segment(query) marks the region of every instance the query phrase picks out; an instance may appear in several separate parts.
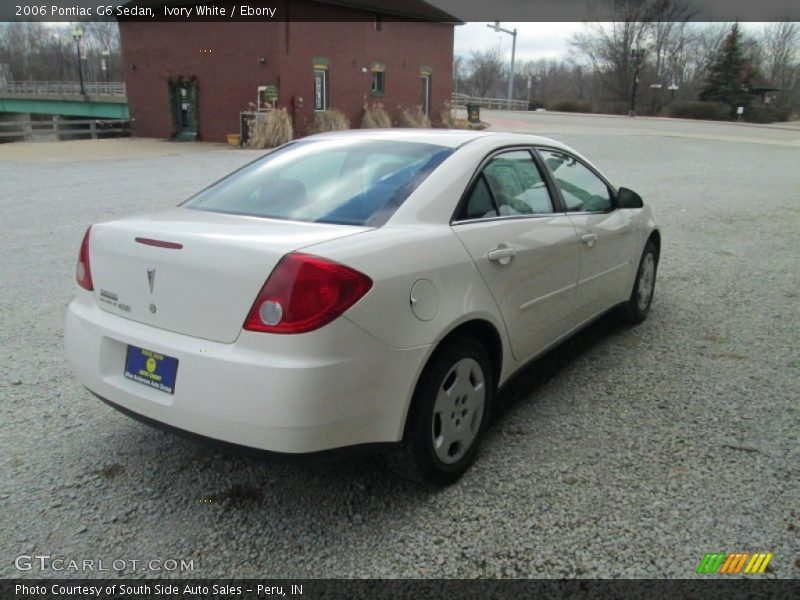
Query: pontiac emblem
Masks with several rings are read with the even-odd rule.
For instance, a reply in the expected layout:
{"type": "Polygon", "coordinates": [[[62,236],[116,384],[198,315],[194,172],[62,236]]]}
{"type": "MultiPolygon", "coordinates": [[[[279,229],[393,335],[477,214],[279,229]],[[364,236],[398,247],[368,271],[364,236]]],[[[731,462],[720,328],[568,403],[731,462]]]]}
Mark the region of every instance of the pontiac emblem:
{"type": "Polygon", "coordinates": [[[150,292],[152,294],[153,292],[156,269],[154,268],[148,268],[147,270],[147,274],[150,292]]]}

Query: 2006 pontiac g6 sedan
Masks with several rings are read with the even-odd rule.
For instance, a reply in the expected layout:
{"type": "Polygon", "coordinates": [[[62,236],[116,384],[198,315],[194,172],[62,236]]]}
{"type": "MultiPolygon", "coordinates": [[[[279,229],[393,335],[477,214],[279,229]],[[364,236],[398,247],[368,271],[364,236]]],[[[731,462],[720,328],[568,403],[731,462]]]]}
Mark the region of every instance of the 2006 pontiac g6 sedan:
{"type": "Polygon", "coordinates": [[[645,320],[652,300],[661,239],[651,211],[633,191],[614,187],[587,159],[559,142],[529,135],[456,131],[348,131],[309,137],[278,148],[206,188],[176,208],[90,226],[79,249],[76,296],[69,306],[66,324],[66,356],[80,379],[97,396],[129,415],[154,424],[237,447],[295,455],[359,446],[383,446],[393,467],[408,477],[439,484],[454,482],[473,462],[498,387],[522,366],[612,307],[630,323],[645,320]]]}

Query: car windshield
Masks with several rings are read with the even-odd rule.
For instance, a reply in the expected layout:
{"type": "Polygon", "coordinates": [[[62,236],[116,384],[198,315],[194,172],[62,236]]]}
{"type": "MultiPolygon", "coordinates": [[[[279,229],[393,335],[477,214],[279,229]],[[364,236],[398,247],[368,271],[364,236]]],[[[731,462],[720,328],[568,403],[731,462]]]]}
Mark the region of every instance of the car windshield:
{"type": "Polygon", "coordinates": [[[249,164],[190,198],[184,205],[192,209],[269,218],[327,223],[381,226],[417,187],[454,149],[442,146],[412,142],[331,139],[290,143],[249,164]]]}

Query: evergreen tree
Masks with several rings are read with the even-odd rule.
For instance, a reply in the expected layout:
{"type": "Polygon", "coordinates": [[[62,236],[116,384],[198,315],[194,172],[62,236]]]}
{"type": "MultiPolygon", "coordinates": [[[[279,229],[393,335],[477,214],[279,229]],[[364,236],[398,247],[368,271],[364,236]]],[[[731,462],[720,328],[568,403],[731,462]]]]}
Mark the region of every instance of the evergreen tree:
{"type": "Polygon", "coordinates": [[[748,104],[750,100],[752,80],[755,74],[748,58],[744,54],[741,31],[738,23],[735,22],[709,66],[705,86],[700,95],[700,99],[706,101],[714,101],[739,106],[748,104]]]}

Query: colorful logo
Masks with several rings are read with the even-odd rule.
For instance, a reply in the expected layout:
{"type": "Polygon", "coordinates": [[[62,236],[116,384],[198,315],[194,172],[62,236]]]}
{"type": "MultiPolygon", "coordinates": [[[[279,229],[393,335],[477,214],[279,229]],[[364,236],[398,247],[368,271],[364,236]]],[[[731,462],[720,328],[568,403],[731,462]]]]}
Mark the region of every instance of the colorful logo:
{"type": "Polygon", "coordinates": [[[696,573],[701,574],[737,574],[741,573],[748,574],[763,574],[774,555],[771,553],[706,553],[700,564],[697,568],[696,573]]]}

